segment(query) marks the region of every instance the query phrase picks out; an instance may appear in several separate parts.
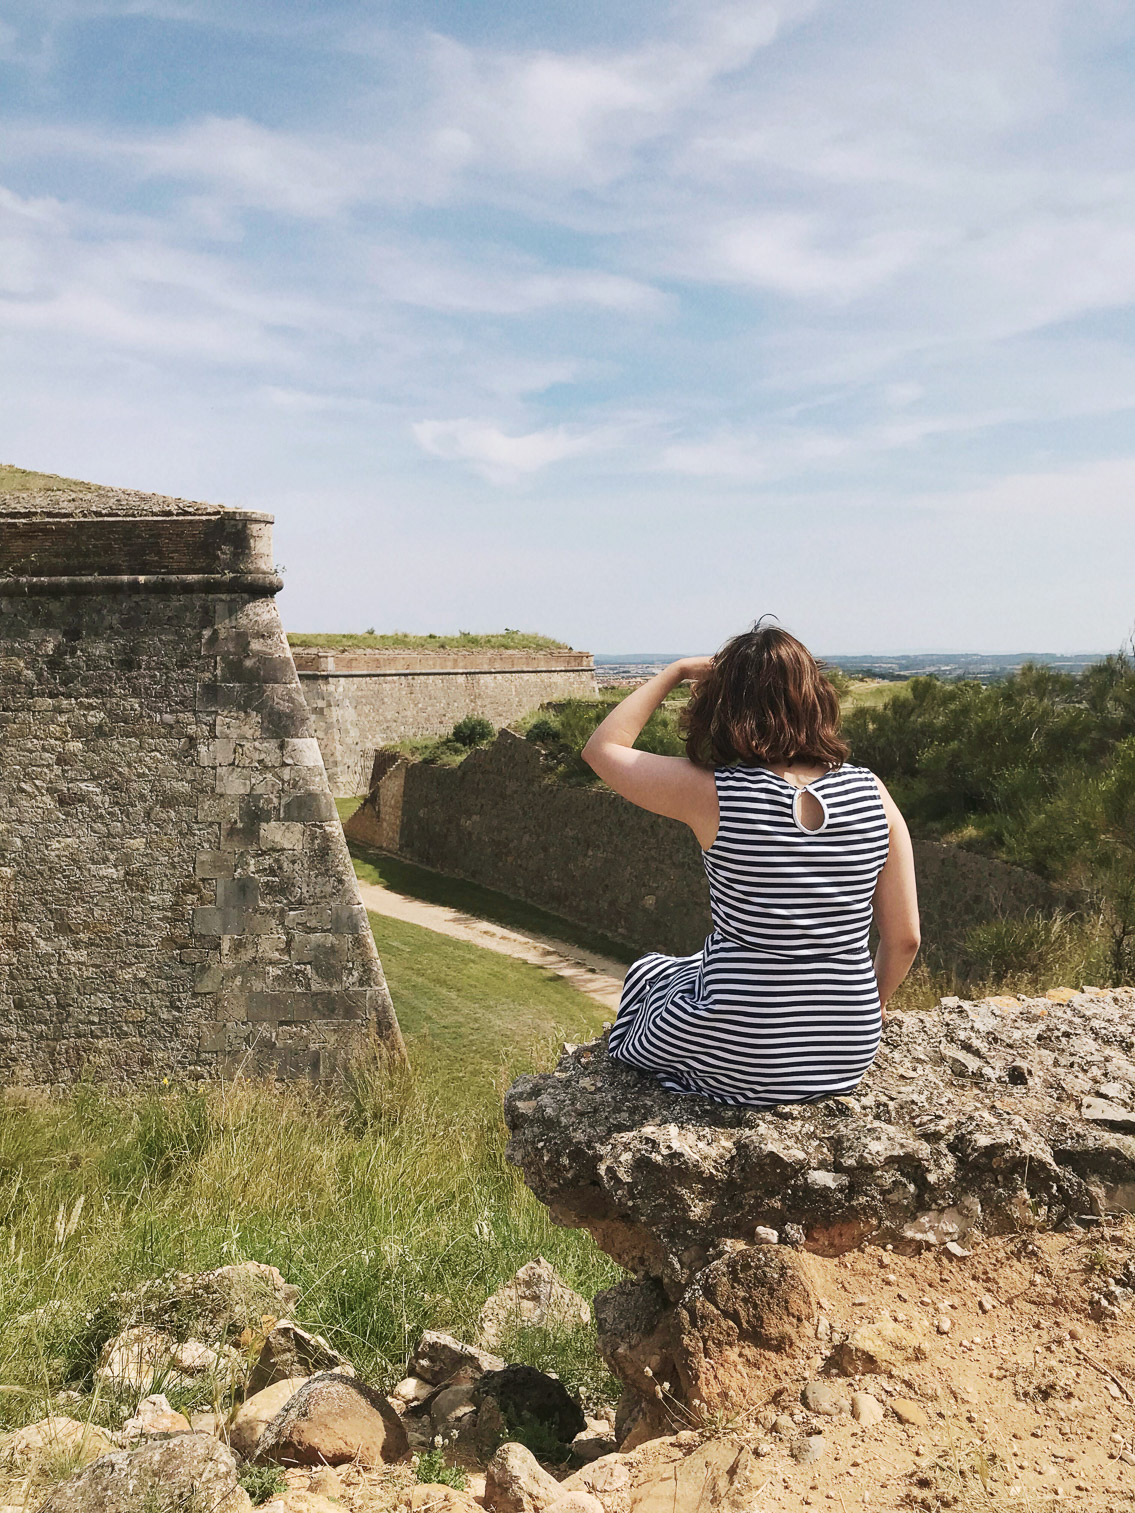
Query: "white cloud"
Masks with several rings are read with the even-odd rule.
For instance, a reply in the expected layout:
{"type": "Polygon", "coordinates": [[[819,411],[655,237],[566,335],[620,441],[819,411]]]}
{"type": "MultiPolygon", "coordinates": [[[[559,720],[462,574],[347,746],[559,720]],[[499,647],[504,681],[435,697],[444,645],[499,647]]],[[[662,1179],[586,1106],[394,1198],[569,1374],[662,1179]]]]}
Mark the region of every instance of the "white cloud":
{"type": "Polygon", "coordinates": [[[413,435],[423,450],[432,455],[446,460],[467,462],[492,482],[509,482],[537,473],[552,464],[596,449],[603,442],[599,434],[573,434],[562,426],[516,435],[508,435],[492,422],[464,418],[446,421],[419,421],[412,426],[413,435]]]}

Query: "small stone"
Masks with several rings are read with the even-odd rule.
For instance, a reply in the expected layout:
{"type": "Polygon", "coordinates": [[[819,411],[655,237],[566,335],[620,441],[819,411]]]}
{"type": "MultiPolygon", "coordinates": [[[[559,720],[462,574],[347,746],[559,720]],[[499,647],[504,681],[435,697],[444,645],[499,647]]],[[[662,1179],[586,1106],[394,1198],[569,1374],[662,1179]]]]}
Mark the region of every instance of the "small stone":
{"type": "Polygon", "coordinates": [[[473,1381],[486,1373],[503,1369],[506,1363],[503,1358],[470,1344],[466,1344],[443,1332],[430,1330],[423,1333],[408,1366],[407,1378],[415,1377],[433,1386],[440,1386],[456,1379],[473,1381]]]}
{"type": "Polygon", "coordinates": [[[883,1406],[869,1393],[861,1391],[853,1393],[851,1400],[851,1409],[854,1419],[863,1426],[869,1427],[882,1422],[884,1415],[883,1406]]]}
{"type": "Polygon", "coordinates": [[[889,1407],[901,1423],[911,1426],[926,1426],[929,1422],[928,1416],[923,1408],[918,1404],[911,1400],[903,1398],[894,1398],[890,1400],[889,1407]]]}
{"type": "Polygon", "coordinates": [[[334,1371],[342,1375],[354,1376],[354,1370],[345,1360],[322,1336],[309,1332],[290,1320],[279,1320],[268,1333],[249,1378],[246,1393],[251,1397],[277,1381],[313,1376],[321,1372],[334,1371]]]}
{"type": "Polygon", "coordinates": [[[944,1335],[950,1333],[952,1326],[952,1321],[948,1316],[942,1315],[937,1319],[936,1328],[938,1333],[944,1335]]]}
{"type": "Polygon", "coordinates": [[[153,1438],[191,1432],[192,1426],[186,1416],[173,1409],[166,1396],[159,1394],[152,1394],[143,1399],[139,1404],[134,1415],[124,1423],[122,1432],[127,1443],[146,1438],[153,1438]]]}
{"type": "Polygon", "coordinates": [[[228,1429],[228,1441],[237,1454],[247,1459],[254,1456],[262,1433],[308,1378],[297,1378],[289,1381],[278,1382],[258,1393],[246,1398],[237,1410],[228,1429]]]}
{"type": "Polygon", "coordinates": [[[824,1381],[810,1381],[804,1387],[801,1394],[802,1404],[813,1414],[830,1417],[837,1417],[851,1412],[851,1406],[846,1398],[824,1381]]]}
{"type": "Polygon", "coordinates": [[[979,1300],[979,1307],[982,1312],[987,1314],[993,1311],[996,1306],[996,1301],[991,1295],[985,1294],[979,1300]]]}
{"type": "Polygon", "coordinates": [[[396,1411],[379,1392],[351,1378],[329,1373],[307,1378],[263,1431],[256,1450],[256,1461],[292,1465],[337,1465],[352,1461],[371,1468],[399,1460],[409,1451],[406,1432],[396,1411]]]}
{"type": "Polygon", "coordinates": [[[400,1381],[390,1393],[390,1398],[401,1404],[414,1404],[422,1401],[435,1390],[432,1384],[418,1377],[408,1376],[400,1381]]]}
{"type": "Polygon", "coordinates": [[[796,1433],[796,1425],[790,1416],[782,1413],[776,1417],[771,1427],[774,1433],[783,1437],[790,1437],[796,1433]]]}
{"type": "Polygon", "coordinates": [[[827,1443],[822,1435],[816,1434],[799,1439],[791,1446],[791,1454],[796,1461],[801,1464],[811,1464],[820,1460],[826,1451],[827,1443]]]}
{"type": "Polygon", "coordinates": [[[954,1259],[965,1259],[971,1257],[973,1252],[955,1241],[949,1241],[941,1248],[954,1259]]]}
{"type": "Polygon", "coordinates": [[[1068,1333],[1069,1338],[1074,1341],[1079,1341],[1083,1340],[1085,1336],[1085,1332],[1081,1326],[1077,1324],[1073,1324],[1069,1326],[1068,1333]]]}
{"type": "Polygon", "coordinates": [[[774,1245],[779,1243],[779,1234],[777,1230],[766,1226],[757,1226],[754,1231],[753,1243],[759,1245],[774,1245]]]}

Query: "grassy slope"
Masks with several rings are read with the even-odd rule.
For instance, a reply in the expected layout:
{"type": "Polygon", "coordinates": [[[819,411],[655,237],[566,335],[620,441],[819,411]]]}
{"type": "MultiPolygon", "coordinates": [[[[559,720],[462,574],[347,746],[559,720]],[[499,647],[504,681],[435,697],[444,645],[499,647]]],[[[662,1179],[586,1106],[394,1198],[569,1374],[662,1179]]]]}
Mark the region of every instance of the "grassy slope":
{"type": "Polygon", "coordinates": [[[19,468],[12,465],[0,464],[0,494],[55,488],[89,487],[78,480],[40,473],[19,468]]]}
{"type": "Polygon", "coordinates": [[[330,650],[405,649],[433,651],[494,649],[513,650],[568,650],[565,643],[537,634],[512,629],[497,633],[469,633],[416,635],[408,633],[288,633],[289,644],[299,647],[314,647],[330,650]]]}
{"type": "MultiPolygon", "coordinates": [[[[504,1159],[500,1093],[512,1075],[549,1061],[555,1036],[587,1034],[602,1016],[597,1005],[539,969],[401,922],[374,920],[379,944],[416,1067],[410,1075],[372,1076],[334,1104],[316,1104],[302,1089],[170,1087],[113,1099],[82,1088],[60,1101],[0,1096],[0,1383],[0,1424],[30,1422],[44,1411],[53,1391],[83,1374],[83,1316],[114,1290],[172,1267],[195,1270],[249,1258],[275,1264],[304,1291],[298,1316],[334,1339],[369,1379],[387,1385],[400,1377],[407,1352],[423,1327],[437,1327],[468,1336],[482,1301],[520,1265],[542,1252],[586,1295],[616,1279],[616,1270],[584,1234],[556,1229],[504,1159]],[[47,1320],[20,1319],[54,1298],[62,1304],[47,1320]],[[83,1197],[73,1234],[61,1239],[60,1224],[83,1197]]],[[[582,1387],[602,1377],[587,1337],[571,1348],[533,1341],[582,1387]]],[[[83,1409],[120,1423],[110,1406],[83,1409]]]]}
{"type": "Polygon", "coordinates": [[[496,1084],[503,1065],[514,1064],[534,1047],[549,1051],[561,1041],[591,1039],[611,1014],[552,972],[467,943],[441,936],[414,925],[372,914],[370,920],[399,1018],[416,1066],[427,1080],[459,1078],[470,1086],[496,1084]]]}

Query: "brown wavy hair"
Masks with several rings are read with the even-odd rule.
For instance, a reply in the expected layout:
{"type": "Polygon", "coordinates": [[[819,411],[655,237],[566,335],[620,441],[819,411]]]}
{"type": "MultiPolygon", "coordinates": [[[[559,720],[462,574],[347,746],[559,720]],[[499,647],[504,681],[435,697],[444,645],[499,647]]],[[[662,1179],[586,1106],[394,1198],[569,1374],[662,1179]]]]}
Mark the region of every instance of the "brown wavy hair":
{"type": "Polygon", "coordinates": [[[801,642],[778,626],[762,626],[759,621],[751,630],[731,638],[714,657],[708,675],[695,685],[682,719],[689,759],[703,766],[783,764],[804,760],[838,767],[848,758],[849,748],[839,735],[840,708],[837,692],[814,657],[801,642]]]}

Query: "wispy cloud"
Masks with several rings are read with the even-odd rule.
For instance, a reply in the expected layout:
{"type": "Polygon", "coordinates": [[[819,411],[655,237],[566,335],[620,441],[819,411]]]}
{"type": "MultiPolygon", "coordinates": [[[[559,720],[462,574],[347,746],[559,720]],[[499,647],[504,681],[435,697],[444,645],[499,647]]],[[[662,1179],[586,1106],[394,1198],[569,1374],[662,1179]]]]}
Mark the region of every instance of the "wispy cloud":
{"type": "Polygon", "coordinates": [[[598,432],[574,434],[564,427],[548,428],[523,434],[507,434],[491,422],[466,418],[450,420],[418,421],[412,427],[414,437],[425,452],[443,459],[467,463],[493,483],[511,483],[539,472],[554,463],[595,451],[610,443],[610,434],[598,432]]]}

